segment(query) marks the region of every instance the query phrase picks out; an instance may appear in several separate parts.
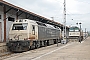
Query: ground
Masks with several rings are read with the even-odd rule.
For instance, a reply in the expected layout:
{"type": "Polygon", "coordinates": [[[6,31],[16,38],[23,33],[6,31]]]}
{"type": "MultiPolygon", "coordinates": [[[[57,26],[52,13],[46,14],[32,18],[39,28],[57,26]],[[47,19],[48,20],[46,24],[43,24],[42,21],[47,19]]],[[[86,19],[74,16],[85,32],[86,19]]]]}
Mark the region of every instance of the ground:
{"type": "Polygon", "coordinates": [[[72,42],[65,44],[60,44],[59,42],[58,48],[56,44],[54,45],[53,45],[46,47],[41,48],[29,51],[21,53],[16,54],[18,55],[13,56],[3,59],[4,60],[90,60],[90,37],[88,37],[88,38],[80,43],[81,42],[72,42]]]}

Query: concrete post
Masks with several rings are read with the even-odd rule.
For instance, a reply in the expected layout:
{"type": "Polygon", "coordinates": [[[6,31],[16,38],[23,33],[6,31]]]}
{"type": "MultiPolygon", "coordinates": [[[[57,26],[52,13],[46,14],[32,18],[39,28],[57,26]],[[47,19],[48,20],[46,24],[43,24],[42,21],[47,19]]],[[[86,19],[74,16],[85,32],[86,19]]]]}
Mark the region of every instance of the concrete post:
{"type": "Polygon", "coordinates": [[[5,10],[6,12],[6,7],[5,4],[3,8],[4,12],[4,42],[6,42],[6,15],[5,10]]]}

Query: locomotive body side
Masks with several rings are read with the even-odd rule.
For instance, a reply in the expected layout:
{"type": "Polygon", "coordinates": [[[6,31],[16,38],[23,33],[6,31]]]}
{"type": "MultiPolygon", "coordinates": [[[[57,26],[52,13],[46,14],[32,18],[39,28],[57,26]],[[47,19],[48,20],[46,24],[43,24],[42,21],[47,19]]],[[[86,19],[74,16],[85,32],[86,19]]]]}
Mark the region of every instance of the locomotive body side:
{"type": "Polygon", "coordinates": [[[55,39],[60,38],[60,30],[55,28],[54,29],[52,28],[40,26],[38,26],[38,40],[44,40],[55,39]]]}

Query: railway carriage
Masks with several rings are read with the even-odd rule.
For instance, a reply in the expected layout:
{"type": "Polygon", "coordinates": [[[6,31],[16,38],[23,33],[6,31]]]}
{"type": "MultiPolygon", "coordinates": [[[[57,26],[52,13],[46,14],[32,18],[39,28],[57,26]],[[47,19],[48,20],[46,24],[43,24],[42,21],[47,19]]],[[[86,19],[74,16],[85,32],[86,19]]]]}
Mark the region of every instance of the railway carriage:
{"type": "Polygon", "coordinates": [[[61,41],[61,35],[60,37],[61,33],[61,29],[59,28],[57,28],[49,24],[45,24],[40,22],[32,21],[34,20],[24,19],[18,19],[20,20],[16,20],[15,23],[14,21],[9,32],[9,42],[8,40],[7,45],[10,51],[17,52],[26,51],[30,49],[38,48],[38,47],[50,45],[56,43],[57,41],[61,41]]]}

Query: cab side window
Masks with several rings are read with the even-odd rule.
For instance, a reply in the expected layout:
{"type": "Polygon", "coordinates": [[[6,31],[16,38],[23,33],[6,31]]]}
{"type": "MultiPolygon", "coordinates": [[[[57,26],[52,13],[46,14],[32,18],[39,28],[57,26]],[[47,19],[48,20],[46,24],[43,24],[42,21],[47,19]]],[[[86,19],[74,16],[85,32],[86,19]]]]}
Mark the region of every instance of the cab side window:
{"type": "Polygon", "coordinates": [[[32,25],[32,34],[35,35],[35,27],[36,26],[32,25]]]}

